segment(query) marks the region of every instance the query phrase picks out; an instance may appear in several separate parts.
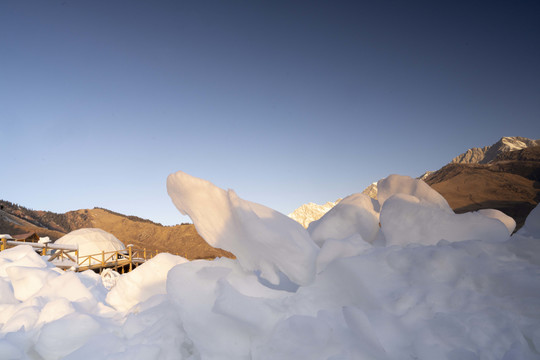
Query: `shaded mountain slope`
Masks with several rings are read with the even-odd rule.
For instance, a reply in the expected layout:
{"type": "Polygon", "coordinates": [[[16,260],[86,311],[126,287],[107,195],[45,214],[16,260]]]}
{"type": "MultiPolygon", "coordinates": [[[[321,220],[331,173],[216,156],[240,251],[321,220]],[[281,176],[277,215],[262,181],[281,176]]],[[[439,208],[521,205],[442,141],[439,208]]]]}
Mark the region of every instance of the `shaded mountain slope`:
{"type": "Polygon", "coordinates": [[[463,164],[451,163],[429,175],[425,181],[443,196],[454,210],[459,213],[487,208],[494,208],[502,211],[516,220],[518,228],[522,226],[526,217],[540,200],[540,146],[500,154],[488,164],[463,164]]]}

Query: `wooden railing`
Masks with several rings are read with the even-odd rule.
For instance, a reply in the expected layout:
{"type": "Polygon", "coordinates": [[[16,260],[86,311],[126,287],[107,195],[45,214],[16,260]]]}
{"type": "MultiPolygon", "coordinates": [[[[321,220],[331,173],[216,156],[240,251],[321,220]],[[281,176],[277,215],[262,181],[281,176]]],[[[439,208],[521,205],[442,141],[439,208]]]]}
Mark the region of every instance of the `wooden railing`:
{"type": "Polygon", "coordinates": [[[88,269],[93,268],[102,268],[114,266],[129,266],[129,271],[133,270],[133,265],[141,264],[157,255],[159,251],[147,251],[147,249],[137,249],[130,245],[124,250],[119,250],[107,252],[103,251],[101,253],[88,255],[80,256],[76,245],[66,245],[44,244],[11,240],[3,238],[0,247],[0,251],[19,245],[28,245],[34,248],[41,249],[41,255],[48,255],[50,250],[55,250],[47,260],[54,263],[58,266],[66,268],[71,267],[88,269]]]}
{"type": "MultiPolygon", "coordinates": [[[[3,237],[0,247],[0,251],[13,247],[20,245],[25,245],[30,246],[34,248],[41,249],[41,255],[45,255],[48,254],[49,250],[56,250],[54,251],[59,252],[64,256],[68,256],[69,253],[75,253],[78,251],[78,247],[75,245],[59,245],[47,243],[40,243],[28,242],[16,240],[9,240],[3,237]]],[[[72,256],[68,257],[73,260],[72,256]]],[[[77,257],[75,254],[75,258],[77,257]]]]}

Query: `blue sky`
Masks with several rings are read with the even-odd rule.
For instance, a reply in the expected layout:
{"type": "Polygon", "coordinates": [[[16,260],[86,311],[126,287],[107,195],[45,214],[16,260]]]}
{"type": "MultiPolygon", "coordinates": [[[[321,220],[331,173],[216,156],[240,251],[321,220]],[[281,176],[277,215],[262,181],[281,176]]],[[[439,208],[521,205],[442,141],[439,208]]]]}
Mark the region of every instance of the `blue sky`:
{"type": "Polygon", "coordinates": [[[239,196],[286,213],[309,201],[321,203],[361,191],[372,182],[393,173],[417,176],[428,170],[436,170],[469,147],[490,145],[503,136],[540,137],[540,2],[534,1],[405,1],[339,2],[265,1],[6,1],[0,2],[0,115],[2,142],[2,175],[0,179],[0,198],[35,209],[59,212],[98,206],[170,225],[189,220],[181,217],[166,194],[166,176],[178,170],[212,181],[220,187],[235,189],[239,196]]]}

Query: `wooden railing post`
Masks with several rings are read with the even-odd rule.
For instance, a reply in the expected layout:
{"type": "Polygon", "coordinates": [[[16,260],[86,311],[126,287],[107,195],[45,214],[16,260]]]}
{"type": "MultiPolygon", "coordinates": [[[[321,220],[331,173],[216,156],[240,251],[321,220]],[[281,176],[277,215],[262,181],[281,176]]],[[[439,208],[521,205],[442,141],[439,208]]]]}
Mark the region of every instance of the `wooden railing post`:
{"type": "Polygon", "coordinates": [[[128,245],[129,263],[129,271],[131,272],[133,267],[132,264],[133,266],[132,259],[132,245],[130,245],[132,244],[128,245]]]}
{"type": "Polygon", "coordinates": [[[144,259],[146,262],[147,258],[147,252],[145,247],[144,249],[144,259]]]}
{"type": "Polygon", "coordinates": [[[2,251],[6,249],[7,241],[7,239],[6,238],[2,238],[2,241],[0,251],[2,251]]]}
{"type": "Polygon", "coordinates": [[[103,249],[102,254],[102,259],[101,266],[104,267],[105,265],[105,253],[103,249]]]}

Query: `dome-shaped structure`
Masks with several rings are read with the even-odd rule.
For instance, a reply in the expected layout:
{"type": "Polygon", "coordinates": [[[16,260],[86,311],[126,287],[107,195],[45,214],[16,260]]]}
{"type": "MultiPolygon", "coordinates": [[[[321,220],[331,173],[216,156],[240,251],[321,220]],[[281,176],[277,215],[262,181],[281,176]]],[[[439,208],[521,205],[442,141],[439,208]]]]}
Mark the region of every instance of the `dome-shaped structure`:
{"type": "Polygon", "coordinates": [[[100,254],[104,251],[105,253],[109,252],[125,250],[124,244],[113,235],[103,230],[96,228],[85,228],[83,229],[75,230],[56,240],[55,244],[62,245],[74,245],[78,246],[79,258],[90,255],[95,255],[100,254]]]}

